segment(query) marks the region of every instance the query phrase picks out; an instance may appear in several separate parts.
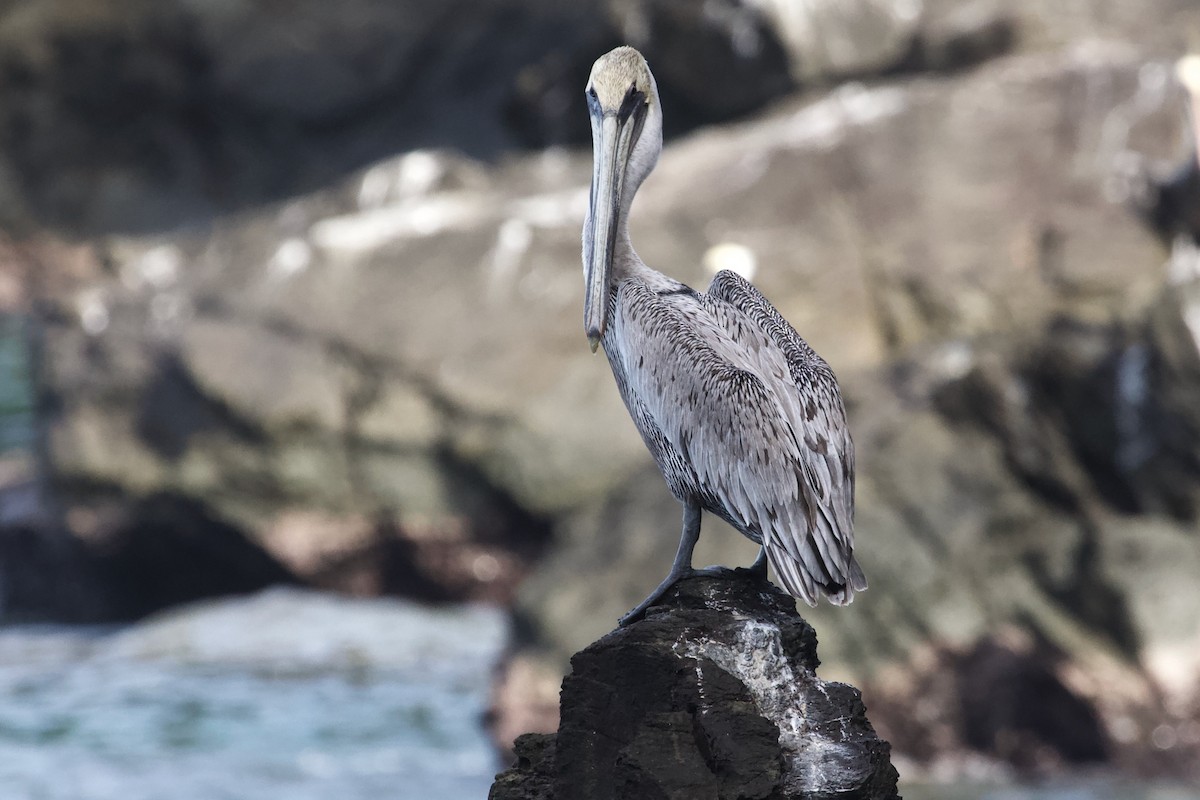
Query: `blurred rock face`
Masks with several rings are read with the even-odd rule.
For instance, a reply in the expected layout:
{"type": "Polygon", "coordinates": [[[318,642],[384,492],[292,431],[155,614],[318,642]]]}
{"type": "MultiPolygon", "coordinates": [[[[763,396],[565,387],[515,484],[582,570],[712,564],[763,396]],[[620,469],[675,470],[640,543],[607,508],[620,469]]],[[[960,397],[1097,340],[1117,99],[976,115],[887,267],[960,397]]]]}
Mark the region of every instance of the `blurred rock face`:
{"type": "Polygon", "coordinates": [[[587,144],[589,135],[581,89],[595,55],[623,42],[639,46],[656,66],[660,88],[669,107],[668,134],[755,111],[796,87],[889,69],[962,66],[1008,47],[1009,18],[991,7],[973,17],[936,11],[921,16],[922,2],[751,2],[747,0],[586,0],[565,4],[539,0],[351,0],[336,7],[307,0],[286,8],[260,0],[212,3],[201,0],[37,0],[0,7],[0,221],[9,229],[29,230],[40,224],[86,234],[171,228],[313,189],[391,153],[432,146],[455,148],[477,157],[494,158],[515,147],[587,144]]]}
{"type": "MultiPolygon", "coordinates": [[[[42,319],[40,374],[48,470],[79,540],[113,541],[110,507],[160,493],[197,500],[302,581],[354,591],[510,600],[531,562],[547,554],[521,588],[516,609],[528,657],[556,682],[562,659],[604,631],[662,577],[677,541],[679,514],[622,407],[606,365],[588,353],[580,324],[579,230],[589,187],[586,149],[515,155],[489,166],[445,150],[415,150],[340,180],[332,177],[386,149],[438,141],[464,148],[577,140],[579,80],[564,80],[618,38],[646,48],[662,84],[669,125],[676,107],[694,124],[776,104],[753,121],[697,130],[670,145],[634,207],[633,241],[647,263],[701,288],[714,270],[736,263],[836,369],[846,394],[859,455],[858,538],[872,589],[848,609],[813,612],[827,664],[908,709],[931,648],[951,662],[973,664],[1005,623],[1033,633],[1029,669],[1100,712],[1111,754],[1151,749],[1149,733],[1194,717],[1198,665],[1195,524],[1200,360],[1197,356],[1195,257],[1180,249],[1166,270],[1157,241],[1110,196],[1113,162],[1128,148],[1166,158],[1178,148],[1181,98],[1159,53],[1197,19],[1191,6],[1171,3],[1053,13],[1035,3],[954,11],[944,3],[884,4],[808,4],[824,25],[861,23],[874,49],[814,77],[792,4],[706,3],[702,14],[668,2],[612,3],[562,14],[525,2],[494,7],[570,34],[548,38],[536,25],[497,45],[488,24],[448,26],[469,4],[436,14],[415,4],[403,24],[379,3],[325,22],[319,9],[263,39],[251,34],[275,23],[268,4],[114,4],[64,22],[38,3],[0,16],[0,37],[33,31],[0,62],[0,89],[21,102],[0,103],[4,188],[31,219],[82,231],[162,227],[326,182],[328,187],[177,231],[100,237],[66,258],[60,245],[30,245],[23,254],[42,319]],[[116,84],[95,68],[97,117],[71,102],[74,70],[95,62],[68,54],[104,43],[116,84]],[[921,67],[957,69],[778,99],[795,85],[921,67]],[[115,96],[132,108],[126,151],[105,138],[115,96]],[[1137,37],[1143,48],[1095,41],[1063,47],[1078,31],[1137,37]],[[390,54],[368,46],[358,81],[351,68],[360,42],[405,43],[390,54]],[[1019,52],[965,71],[964,65],[1015,47],[1019,52]],[[1111,677],[1106,689],[1079,674],[1111,677]]],[[[753,554],[736,534],[708,520],[698,562],[748,563],[753,554]]],[[[957,743],[1004,755],[986,718],[957,743]]],[[[1051,761],[1077,752],[1048,735],[1035,743],[1051,761]]]]}
{"type": "Polygon", "coordinates": [[[312,1],[285,6],[261,0],[210,2],[203,0],[71,0],[6,4],[0,9],[0,173],[16,190],[0,217],[8,227],[48,224],[74,232],[147,231],[203,221],[217,214],[319,187],[390,153],[439,143],[491,158],[518,142],[504,124],[502,111],[521,67],[558,47],[577,47],[598,13],[593,2],[561,4],[536,0],[407,0],[403,3],[352,0],[337,7],[312,1]]]}

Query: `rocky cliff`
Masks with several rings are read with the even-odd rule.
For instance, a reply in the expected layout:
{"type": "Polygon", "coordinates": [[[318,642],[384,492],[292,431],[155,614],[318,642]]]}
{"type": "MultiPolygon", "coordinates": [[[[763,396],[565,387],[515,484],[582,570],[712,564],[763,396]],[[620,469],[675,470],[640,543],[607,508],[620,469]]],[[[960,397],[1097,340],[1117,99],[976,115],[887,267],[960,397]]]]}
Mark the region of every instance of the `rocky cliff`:
{"type": "MultiPolygon", "coordinates": [[[[673,137],[634,209],[633,240],[647,263],[700,287],[713,269],[737,263],[837,370],[859,451],[858,541],[872,589],[847,609],[814,611],[827,672],[862,685],[880,729],[913,759],[970,751],[1029,767],[1103,760],[1180,770],[1199,749],[1196,530],[1200,372],[1195,329],[1196,260],[1186,247],[1169,256],[1124,204],[1131,153],[1177,163],[1184,153],[1183,95],[1170,73],[1200,14],[1185,0],[1144,3],[725,3],[621,2],[582,4],[442,4],[359,2],[280,17],[269,3],[81,2],[0,4],[0,204],[10,238],[0,250],[0,299],[32,312],[42,468],[57,523],[54,553],[72,553],[113,596],[109,613],[135,614],[215,587],[151,580],[131,598],[129,570],[204,562],[236,589],[281,579],[353,591],[514,602],[518,636],[497,693],[497,738],[557,724],[554,695],[569,655],[596,638],[662,577],[677,539],[678,512],[626,416],[605,364],[588,353],[579,326],[578,236],[589,176],[586,149],[521,149],[586,137],[578,92],[591,59],[618,39],[639,45],[659,75],[673,137]],[[976,692],[1055,700],[1072,726],[975,707],[976,692]],[[153,535],[176,510],[196,524],[177,537],[153,535]]],[[[754,555],[733,532],[707,521],[697,562],[747,563],[754,555]]],[[[0,553],[27,553],[26,529],[0,542],[0,553]]],[[[36,607],[38,581],[5,581],[36,607]]]]}

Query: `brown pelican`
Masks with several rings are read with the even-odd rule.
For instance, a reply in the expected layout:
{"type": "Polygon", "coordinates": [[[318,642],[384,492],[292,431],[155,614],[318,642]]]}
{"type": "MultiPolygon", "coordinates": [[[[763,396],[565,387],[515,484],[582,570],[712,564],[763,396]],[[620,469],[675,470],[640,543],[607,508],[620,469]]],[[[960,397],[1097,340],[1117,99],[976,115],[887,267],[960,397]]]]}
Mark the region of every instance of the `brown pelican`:
{"type": "Polygon", "coordinates": [[[583,228],[584,322],[592,350],[602,344],[625,404],[671,490],[684,506],[682,536],[671,571],[653,593],[620,621],[623,625],[637,618],[681,577],[720,569],[693,570],[691,563],[704,509],[717,514],[762,547],[751,570],[765,579],[768,561],[787,592],[815,606],[820,595],[841,606],[868,585],[853,555],[853,448],[836,379],[829,367],[751,284],[733,272],[720,271],[703,294],[646,266],[633,250],[628,233],[629,210],[636,190],[654,167],[662,147],[662,115],[656,83],[642,55],[631,47],[619,47],[595,61],[586,90],[593,134],[594,160],[589,210],[583,228]]]}

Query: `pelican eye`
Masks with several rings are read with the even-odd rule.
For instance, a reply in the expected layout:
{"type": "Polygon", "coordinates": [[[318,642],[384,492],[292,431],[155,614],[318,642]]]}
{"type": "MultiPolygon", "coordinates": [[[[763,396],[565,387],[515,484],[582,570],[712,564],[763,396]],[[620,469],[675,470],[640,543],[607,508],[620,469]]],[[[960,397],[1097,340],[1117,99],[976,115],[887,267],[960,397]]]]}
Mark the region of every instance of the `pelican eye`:
{"type": "Polygon", "coordinates": [[[586,90],[585,94],[587,101],[589,112],[593,114],[597,113],[600,109],[600,103],[599,98],[594,86],[589,86],[586,90]]]}
{"type": "Polygon", "coordinates": [[[623,122],[631,117],[635,111],[640,108],[644,108],[648,101],[645,93],[637,89],[636,86],[631,86],[626,94],[617,114],[619,120],[623,122]]]}

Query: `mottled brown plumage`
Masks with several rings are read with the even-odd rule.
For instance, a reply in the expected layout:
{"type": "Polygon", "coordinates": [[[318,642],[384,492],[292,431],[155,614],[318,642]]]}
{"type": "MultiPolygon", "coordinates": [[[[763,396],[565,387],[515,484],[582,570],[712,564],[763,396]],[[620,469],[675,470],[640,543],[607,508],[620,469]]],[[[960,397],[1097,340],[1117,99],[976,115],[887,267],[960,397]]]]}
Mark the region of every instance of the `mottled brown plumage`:
{"type": "Polygon", "coordinates": [[[838,387],[831,369],[751,284],[733,272],[721,271],[703,294],[646,266],[632,249],[626,224],[633,195],[655,164],[661,148],[661,110],[654,79],[640,53],[625,46],[601,57],[594,65],[587,89],[594,141],[592,196],[584,228],[585,328],[593,345],[602,344],[628,410],[671,490],[684,506],[684,529],[676,559],[668,578],[622,622],[636,618],[678,579],[693,572],[690,558],[698,535],[702,508],[718,515],[763,548],[755,568],[765,571],[768,561],[783,587],[813,606],[821,596],[846,605],[867,583],[853,555],[854,452],[838,387]]]}

